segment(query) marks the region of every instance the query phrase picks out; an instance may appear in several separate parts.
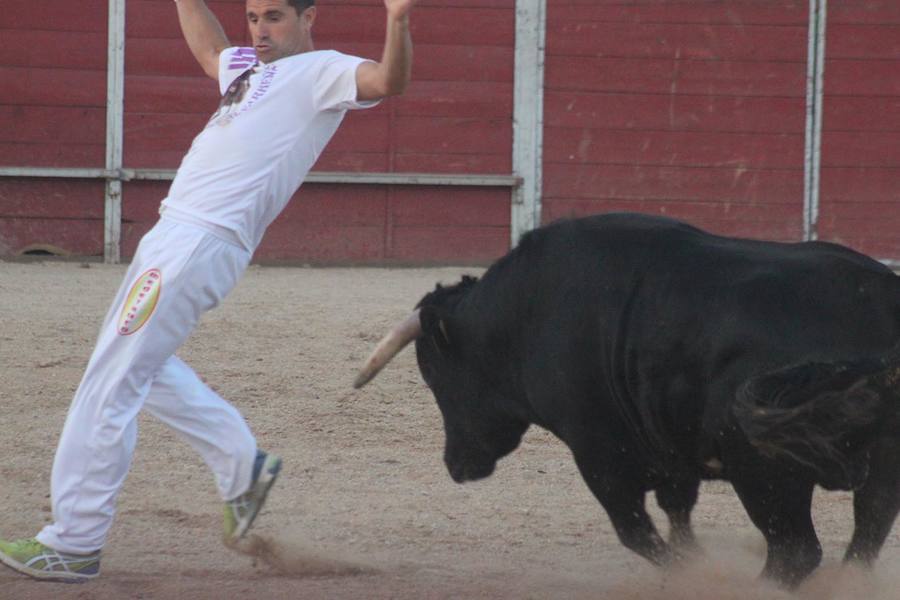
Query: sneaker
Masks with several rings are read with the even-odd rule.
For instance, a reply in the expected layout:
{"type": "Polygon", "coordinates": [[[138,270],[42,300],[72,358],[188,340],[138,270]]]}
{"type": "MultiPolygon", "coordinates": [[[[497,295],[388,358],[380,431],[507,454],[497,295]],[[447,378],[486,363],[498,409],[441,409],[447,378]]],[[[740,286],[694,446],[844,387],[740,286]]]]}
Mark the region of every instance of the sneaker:
{"type": "Polygon", "coordinates": [[[236,541],[244,536],[263,507],[268,493],[275,481],[281,468],[282,460],[277,456],[258,451],[253,471],[252,482],[248,491],[234,499],[226,502],[224,513],[224,536],[226,543],[236,541]]]}
{"type": "Polygon", "coordinates": [[[57,551],[43,544],[34,538],[8,542],[0,539],[0,562],[17,571],[36,579],[72,583],[82,582],[98,577],[100,568],[100,551],[86,555],[70,554],[57,551]]]}

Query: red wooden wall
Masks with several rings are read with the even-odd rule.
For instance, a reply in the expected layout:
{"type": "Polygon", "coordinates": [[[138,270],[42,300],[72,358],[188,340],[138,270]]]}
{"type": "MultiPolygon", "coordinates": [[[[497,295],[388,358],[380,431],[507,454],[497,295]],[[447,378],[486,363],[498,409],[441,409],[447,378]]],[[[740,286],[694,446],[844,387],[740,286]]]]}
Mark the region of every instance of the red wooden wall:
{"type": "Polygon", "coordinates": [[[900,259],[900,4],[889,0],[829,0],[824,89],[821,195],[819,230],[821,238],[841,242],[881,258],[900,259]]]}
{"type": "MultiPolygon", "coordinates": [[[[793,241],[802,237],[808,0],[548,0],[542,219],[626,209],[675,216],[720,233],[793,241]]],[[[315,170],[510,174],[515,0],[421,0],[413,15],[414,81],[404,98],[388,100],[376,109],[350,114],[315,170]]],[[[900,80],[895,76],[900,58],[900,6],[891,0],[829,0],[819,238],[843,242],[881,258],[900,259],[900,225],[895,196],[900,183],[900,80]]],[[[509,189],[503,188],[306,184],[271,228],[256,256],[259,260],[284,259],[314,263],[487,262],[506,251],[509,237],[509,189]]],[[[0,166],[104,167],[107,21],[107,0],[44,0],[38,12],[26,0],[5,0],[0,16],[0,69],[8,89],[0,99],[0,166]]],[[[218,101],[214,84],[203,76],[183,43],[171,0],[127,0],[125,167],[174,168],[218,101]]],[[[0,178],[0,257],[45,244],[76,254],[102,255],[103,182],[91,180],[0,178]]],[[[330,0],[321,3],[314,33],[318,46],[378,58],[382,47],[384,20],[382,0],[330,0]]],[[[134,181],[124,184],[122,253],[126,259],[153,221],[169,182],[134,181]]],[[[246,43],[242,0],[210,0],[234,43],[246,43]]]]}
{"type": "Polygon", "coordinates": [[[622,210],[671,215],[720,233],[797,241],[802,235],[803,180],[808,2],[799,0],[758,0],[649,2],[637,0],[551,0],[548,7],[546,71],[545,75],[544,222],[563,216],[622,210]]]}
{"type": "MultiPolygon", "coordinates": [[[[404,97],[385,101],[377,108],[350,114],[315,167],[316,171],[481,173],[510,174],[514,13],[512,0],[457,0],[449,2],[424,2],[416,8],[412,22],[414,42],[414,83],[404,97]]],[[[257,260],[289,259],[315,263],[487,262],[505,252],[509,241],[509,189],[329,184],[305,184],[268,232],[256,255],[257,260]]],[[[185,47],[171,3],[152,0],[129,0],[127,17],[125,167],[174,168],[218,102],[215,83],[204,77],[185,47]]],[[[385,18],[382,0],[332,0],[320,4],[314,34],[316,46],[379,59],[383,45],[385,18]]],[[[131,255],[141,235],[155,222],[157,206],[169,183],[133,182],[125,186],[123,209],[123,255],[131,255]]],[[[233,43],[247,43],[243,0],[210,2],[233,43]]]]}
{"type": "MultiPolygon", "coordinates": [[[[375,109],[350,114],[316,166],[319,171],[476,173],[510,175],[511,169],[514,0],[424,0],[416,7],[412,23],[415,53],[414,82],[404,97],[385,101],[375,109]]],[[[305,184],[282,215],[272,226],[256,256],[258,260],[289,259],[313,263],[488,262],[508,250],[510,189],[504,188],[305,184]]],[[[104,167],[107,0],[47,0],[39,12],[23,0],[5,0],[0,20],[0,72],[14,85],[10,101],[0,97],[0,164],[7,166],[104,167]]],[[[182,39],[174,5],[170,0],[127,0],[124,167],[174,169],[219,102],[215,83],[203,76],[182,39]]],[[[18,253],[36,243],[48,243],[75,254],[102,255],[103,183],[98,181],[11,179],[0,179],[0,255],[18,253]]],[[[330,0],[320,3],[314,34],[317,46],[379,59],[384,39],[385,18],[383,0],[330,0]]],[[[140,238],[156,220],[158,206],[168,188],[169,182],[135,181],[124,184],[122,255],[129,258],[140,238]]],[[[243,0],[213,0],[209,2],[234,44],[247,43],[243,0]]]]}
{"type": "MultiPolygon", "coordinates": [[[[0,16],[0,77],[5,83],[0,100],[0,166],[104,167],[105,159],[107,22],[106,0],[84,0],[80,2],[45,0],[38,9],[31,0],[4,0],[0,16]]],[[[0,178],[0,256],[17,254],[37,245],[46,245],[79,254],[102,254],[104,185],[102,181],[16,178],[0,178]]]]}

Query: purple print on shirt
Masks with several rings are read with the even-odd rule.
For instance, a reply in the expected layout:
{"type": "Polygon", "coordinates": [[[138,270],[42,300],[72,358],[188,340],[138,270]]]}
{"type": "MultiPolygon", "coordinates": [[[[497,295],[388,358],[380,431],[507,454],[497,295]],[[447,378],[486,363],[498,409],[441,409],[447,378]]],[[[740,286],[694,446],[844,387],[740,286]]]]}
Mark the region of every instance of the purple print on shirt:
{"type": "Polygon", "coordinates": [[[228,68],[229,70],[242,69],[255,65],[257,61],[256,52],[251,48],[240,47],[232,51],[230,55],[228,68]]]}

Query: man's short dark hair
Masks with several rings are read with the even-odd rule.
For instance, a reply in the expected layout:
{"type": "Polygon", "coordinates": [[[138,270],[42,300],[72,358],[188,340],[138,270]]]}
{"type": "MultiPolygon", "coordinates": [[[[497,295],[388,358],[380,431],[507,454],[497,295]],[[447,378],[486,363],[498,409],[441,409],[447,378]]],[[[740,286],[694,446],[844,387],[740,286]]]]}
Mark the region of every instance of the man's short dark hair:
{"type": "Polygon", "coordinates": [[[315,4],[315,0],[288,0],[288,4],[294,7],[298,15],[308,8],[315,4]]]}

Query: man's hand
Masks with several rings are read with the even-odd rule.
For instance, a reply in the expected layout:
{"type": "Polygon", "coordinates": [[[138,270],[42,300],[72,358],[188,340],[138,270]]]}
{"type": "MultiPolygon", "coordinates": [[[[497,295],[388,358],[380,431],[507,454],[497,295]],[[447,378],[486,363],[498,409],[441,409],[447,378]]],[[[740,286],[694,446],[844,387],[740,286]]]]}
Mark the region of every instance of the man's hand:
{"type": "Polygon", "coordinates": [[[409,13],[418,0],[384,0],[385,5],[389,19],[400,20],[408,18],[409,13]]]}

